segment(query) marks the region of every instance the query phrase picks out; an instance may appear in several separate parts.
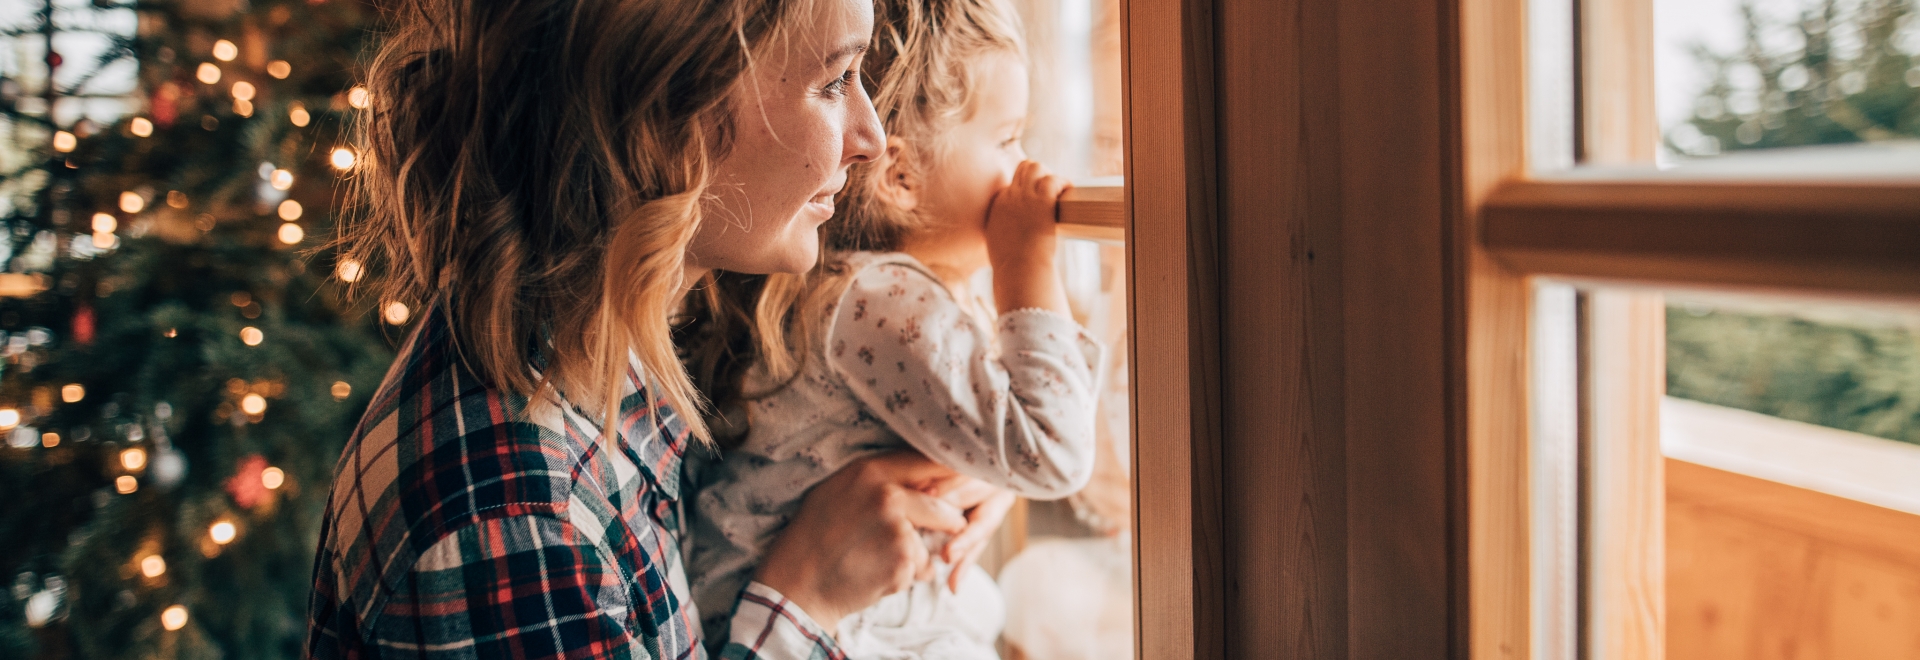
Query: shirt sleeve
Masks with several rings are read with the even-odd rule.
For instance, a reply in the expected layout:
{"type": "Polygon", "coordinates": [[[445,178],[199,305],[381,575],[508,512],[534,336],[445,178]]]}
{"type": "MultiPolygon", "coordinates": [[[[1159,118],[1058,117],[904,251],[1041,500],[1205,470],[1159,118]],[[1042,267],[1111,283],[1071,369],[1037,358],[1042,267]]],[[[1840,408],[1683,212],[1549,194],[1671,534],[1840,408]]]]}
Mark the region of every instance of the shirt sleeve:
{"type": "Polygon", "coordinates": [[[381,649],[381,655],[441,659],[498,658],[648,658],[658,640],[640,640],[627,628],[629,600],[617,567],[608,565],[576,527],[553,516],[524,515],[477,521],[449,535],[426,550],[380,609],[369,641],[381,649]]]}
{"type": "Polygon", "coordinates": [[[1034,499],[1058,499],[1086,485],[1094,463],[1096,387],[1095,369],[1104,349],[1068,316],[1045,310],[1020,310],[1000,316],[991,332],[966,312],[948,289],[931,276],[906,264],[880,264],[858,273],[832,311],[827,336],[827,360],[856,398],[904,439],[931,458],[963,473],[1034,499]]]}
{"type": "Polygon", "coordinates": [[[845,660],[845,656],[830,636],[802,611],[777,591],[758,582],[750,582],[737,603],[729,629],[729,636],[720,654],[721,660],[845,660]]]}

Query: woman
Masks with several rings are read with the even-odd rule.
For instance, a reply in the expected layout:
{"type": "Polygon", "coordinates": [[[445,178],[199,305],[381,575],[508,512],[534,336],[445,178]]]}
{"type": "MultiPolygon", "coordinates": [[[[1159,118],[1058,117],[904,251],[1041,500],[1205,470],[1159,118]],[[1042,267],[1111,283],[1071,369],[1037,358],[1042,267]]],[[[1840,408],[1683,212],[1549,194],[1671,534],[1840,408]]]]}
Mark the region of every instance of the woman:
{"type": "MultiPolygon", "coordinates": [[[[705,449],[696,396],[672,349],[666,318],[688,285],[715,268],[751,273],[803,271],[816,260],[817,236],[850,165],[876,157],[884,139],[857,72],[873,23],[865,0],[409,0],[392,15],[397,25],[370,66],[371,106],[360,125],[366,154],[356,180],[365,212],[344,232],[344,254],[383,273],[380,297],[428,306],[340,460],[316,562],[308,653],[315,657],[697,657],[703,654],[676,544],[681,456],[705,449]]],[[[838,658],[829,634],[837,620],[926,575],[929,561],[917,529],[960,532],[967,520],[935,495],[959,486],[950,472],[916,457],[893,455],[852,466],[813,490],[736,605],[726,657],[838,658]]]]}

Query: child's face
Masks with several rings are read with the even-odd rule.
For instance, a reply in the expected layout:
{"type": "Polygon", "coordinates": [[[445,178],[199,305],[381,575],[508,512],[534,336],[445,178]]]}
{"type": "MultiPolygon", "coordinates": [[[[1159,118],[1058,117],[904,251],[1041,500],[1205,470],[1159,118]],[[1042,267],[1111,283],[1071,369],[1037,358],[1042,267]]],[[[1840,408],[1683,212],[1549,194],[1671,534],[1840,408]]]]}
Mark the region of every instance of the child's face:
{"type": "Polygon", "coordinates": [[[943,157],[933,164],[926,176],[923,208],[940,226],[977,232],[983,229],[992,200],[1008,183],[1016,166],[1027,158],[1020,142],[1027,114],[1029,93],[1027,69],[1018,58],[1009,54],[991,54],[978,70],[980,76],[972,114],[945,136],[943,157]]]}
{"type": "Polygon", "coordinates": [[[872,5],[864,0],[818,0],[808,23],[798,26],[791,41],[778,41],[763,54],[759,64],[740,79],[730,96],[735,132],[730,152],[717,164],[713,200],[704,205],[704,219],[688,250],[689,266],[746,273],[804,272],[815,264],[819,247],[819,227],[833,215],[834,195],[846,184],[849,165],[879,157],[885,138],[870,99],[855,74],[872,33],[872,5]]]}

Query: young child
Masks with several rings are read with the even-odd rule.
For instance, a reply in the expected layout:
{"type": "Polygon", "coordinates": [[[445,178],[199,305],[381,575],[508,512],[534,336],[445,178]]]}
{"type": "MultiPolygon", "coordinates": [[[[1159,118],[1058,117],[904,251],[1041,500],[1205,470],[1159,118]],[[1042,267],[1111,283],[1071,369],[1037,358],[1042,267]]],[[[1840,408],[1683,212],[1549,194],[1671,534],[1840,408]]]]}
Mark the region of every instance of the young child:
{"type": "MultiPolygon", "coordinates": [[[[745,409],[748,429],[738,445],[696,477],[690,568],[708,639],[725,639],[726,610],[809,489],[859,457],[910,448],[973,478],[1033,499],[1065,498],[1086,484],[1093,467],[1096,370],[1104,350],[1070,316],[1055,268],[1055,211],[1066,183],[1025,158],[1020,142],[1029,94],[1023,47],[1014,15],[994,0],[879,0],[876,12],[877,35],[862,74],[879,85],[874,102],[890,137],[882,160],[855,169],[841,197],[839,214],[822,229],[828,253],[820,267],[804,278],[768,277],[749,310],[735,308],[734,319],[757,319],[752,366],[714,396],[724,411],[730,389],[745,409]],[[971,275],[990,265],[997,313],[982,307],[967,286],[971,275]]],[[[836,637],[850,658],[991,658],[1005,612],[995,582],[974,565],[956,577],[941,563],[937,580],[919,583],[841,621],[836,637]]]]}

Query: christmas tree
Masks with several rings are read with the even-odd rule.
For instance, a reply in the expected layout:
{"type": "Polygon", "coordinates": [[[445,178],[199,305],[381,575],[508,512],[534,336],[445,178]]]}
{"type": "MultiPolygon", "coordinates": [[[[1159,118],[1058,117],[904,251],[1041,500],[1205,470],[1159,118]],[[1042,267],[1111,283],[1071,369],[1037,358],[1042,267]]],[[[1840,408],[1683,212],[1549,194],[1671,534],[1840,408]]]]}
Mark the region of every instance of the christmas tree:
{"type": "Polygon", "coordinates": [[[404,303],[386,302],[378,320],[346,295],[361,269],[321,250],[355,157],[344,128],[367,99],[351,78],[375,12],[355,0],[192,0],[122,4],[117,0],[43,0],[4,26],[14,60],[0,60],[0,205],[8,240],[0,243],[0,439],[0,573],[10,590],[0,598],[0,658],[281,658],[301,654],[314,547],[334,463],[411,313],[404,303]]]}

